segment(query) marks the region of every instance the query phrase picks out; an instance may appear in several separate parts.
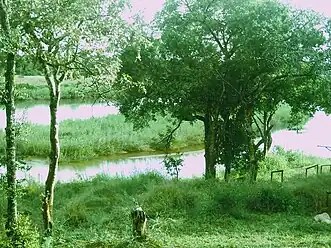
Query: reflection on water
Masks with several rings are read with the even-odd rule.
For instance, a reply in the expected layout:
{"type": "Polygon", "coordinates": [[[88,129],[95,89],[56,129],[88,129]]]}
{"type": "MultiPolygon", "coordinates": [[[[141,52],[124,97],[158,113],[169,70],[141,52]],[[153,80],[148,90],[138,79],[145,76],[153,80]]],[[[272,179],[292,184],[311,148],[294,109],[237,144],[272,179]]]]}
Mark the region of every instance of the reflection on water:
{"type": "MultiPolygon", "coordinates": [[[[57,181],[67,182],[80,179],[88,179],[99,174],[103,174],[111,176],[123,176],[128,177],[136,174],[154,171],[166,176],[166,171],[162,161],[165,155],[151,155],[153,156],[131,157],[121,160],[114,161],[108,160],[92,162],[87,166],[81,167],[75,163],[75,165],[65,164],[60,165],[57,177],[57,181]]],[[[186,152],[183,156],[184,161],[182,169],[179,175],[183,178],[199,177],[203,176],[204,170],[204,152],[203,151],[186,152]]],[[[30,178],[42,182],[46,180],[48,168],[47,169],[46,161],[40,160],[36,160],[32,161],[28,161],[28,165],[32,166],[31,170],[27,173],[19,172],[18,175],[19,178],[30,178]]],[[[219,166],[218,170],[222,170],[222,166],[219,166]]]]}
{"type": "MultiPolygon", "coordinates": [[[[93,117],[103,117],[112,114],[118,114],[119,112],[116,107],[111,105],[107,106],[106,104],[98,103],[93,104],[91,103],[70,103],[66,102],[61,103],[58,109],[58,120],[61,121],[68,119],[87,119],[93,117]]],[[[16,118],[17,120],[30,122],[35,124],[48,125],[50,120],[49,107],[47,103],[43,103],[39,104],[32,105],[27,104],[27,106],[22,105],[18,105],[16,112],[16,118]]],[[[6,126],[5,110],[1,108],[0,113],[0,129],[2,129],[6,126]]]]}

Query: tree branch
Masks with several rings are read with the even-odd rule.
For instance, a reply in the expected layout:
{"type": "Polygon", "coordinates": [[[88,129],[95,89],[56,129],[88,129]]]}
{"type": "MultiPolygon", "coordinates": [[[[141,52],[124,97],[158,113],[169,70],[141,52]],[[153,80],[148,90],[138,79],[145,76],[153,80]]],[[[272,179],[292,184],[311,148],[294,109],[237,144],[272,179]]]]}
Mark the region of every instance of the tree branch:
{"type": "Polygon", "coordinates": [[[259,141],[255,146],[255,150],[256,150],[264,143],[264,139],[263,138],[260,140],[259,141]]]}
{"type": "MultiPolygon", "coordinates": [[[[255,115],[253,115],[253,120],[259,131],[262,138],[264,138],[264,134],[261,129],[255,117],[258,117],[255,115]]],[[[261,123],[263,124],[262,121],[261,123]]]]}
{"type": "Polygon", "coordinates": [[[164,137],[159,143],[163,143],[165,140],[166,144],[166,150],[170,149],[171,142],[173,138],[173,134],[179,129],[183,121],[182,118],[177,125],[176,125],[174,129],[171,130],[169,134],[164,137]]]}
{"type": "Polygon", "coordinates": [[[267,125],[268,127],[270,123],[274,114],[275,114],[276,110],[272,110],[274,111],[271,111],[269,116],[267,120],[267,125]]]}
{"type": "MultiPolygon", "coordinates": [[[[220,40],[216,34],[211,28],[210,26],[205,23],[206,22],[198,19],[199,22],[204,25],[212,36],[214,40],[217,44],[220,49],[220,52],[221,56],[223,55],[227,57],[228,56],[228,52],[222,44],[220,40]]],[[[184,0],[185,4],[189,11],[193,13],[192,9],[187,0],[184,0]]]]}
{"type": "Polygon", "coordinates": [[[10,35],[10,25],[8,17],[7,8],[5,0],[0,0],[0,19],[1,27],[4,31],[7,37],[11,36],[10,35]]]}

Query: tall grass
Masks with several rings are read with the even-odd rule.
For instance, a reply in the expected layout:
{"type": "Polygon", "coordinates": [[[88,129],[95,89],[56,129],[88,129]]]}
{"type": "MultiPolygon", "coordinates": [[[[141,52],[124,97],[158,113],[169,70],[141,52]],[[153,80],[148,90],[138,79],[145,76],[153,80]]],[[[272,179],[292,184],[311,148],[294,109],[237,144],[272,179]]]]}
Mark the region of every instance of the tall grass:
{"type": "MultiPolygon", "coordinates": [[[[50,100],[49,94],[49,90],[46,82],[43,76],[26,76],[22,77],[18,76],[15,77],[16,87],[16,100],[19,101],[44,100],[50,100]]],[[[82,98],[89,99],[97,97],[90,89],[86,88],[80,83],[74,80],[65,80],[61,86],[61,99],[84,99],[82,98]]],[[[4,86],[3,78],[0,82],[0,87],[4,86]]]]}
{"type": "MultiPolygon", "coordinates": [[[[132,124],[125,121],[124,115],[111,115],[103,118],[94,118],[86,120],[65,120],[60,123],[61,159],[67,161],[89,159],[123,153],[148,152],[155,151],[164,151],[164,145],[161,141],[159,134],[165,132],[171,120],[165,117],[160,117],[155,121],[150,124],[150,126],[139,131],[135,131],[132,124]]],[[[25,124],[22,128],[20,140],[18,143],[18,150],[24,157],[48,157],[49,151],[49,127],[40,125],[25,124]]],[[[204,139],[203,134],[203,123],[197,122],[192,125],[188,123],[184,122],[181,127],[176,133],[176,137],[172,145],[172,149],[177,150],[191,148],[202,148],[204,139]]],[[[286,119],[281,119],[279,115],[285,115],[290,111],[284,104],[275,115],[275,129],[284,127],[286,123],[286,119]]],[[[4,152],[4,131],[0,131],[0,154],[4,152]]]]}
{"type": "MultiPolygon", "coordinates": [[[[134,131],[132,123],[126,122],[124,115],[110,115],[102,118],[94,118],[86,120],[66,120],[60,123],[61,155],[61,160],[81,160],[113,155],[120,153],[126,153],[156,151],[162,151],[164,147],[160,141],[159,133],[164,132],[169,122],[168,118],[159,117],[157,121],[151,123],[151,126],[139,131],[134,131]]],[[[26,157],[30,156],[47,157],[49,153],[49,127],[46,126],[26,124],[23,128],[20,140],[17,145],[20,153],[26,157]]],[[[201,123],[196,123],[192,125],[184,123],[177,133],[172,148],[176,150],[196,146],[202,145],[203,141],[203,128],[201,123]]],[[[0,153],[4,153],[5,141],[3,130],[0,134],[0,153]]]]}
{"type": "MultiPolygon", "coordinates": [[[[315,156],[310,155],[306,155],[302,152],[294,151],[286,151],[281,147],[276,147],[272,152],[268,154],[268,155],[264,161],[260,162],[260,170],[258,175],[259,179],[270,180],[270,172],[276,170],[284,170],[284,180],[290,180],[293,176],[298,177],[305,177],[306,168],[310,166],[318,164],[319,166],[331,164],[331,158],[323,158],[315,156]]],[[[328,172],[330,168],[325,168],[322,172],[328,172]]],[[[311,173],[310,171],[309,175],[317,173],[315,169],[311,173]]],[[[275,175],[275,180],[279,180],[279,175],[275,175]]]]}
{"type": "MultiPolygon", "coordinates": [[[[317,213],[327,210],[325,204],[326,190],[330,188],[331,175],[327,174],[306,178],[295,179],[282,183],[272,183],[260,181],[254,184],[239,183],[237,182],[227,183],[214,180],[193,179],[176,181],[169,181],[154,172],[135,176],[130,178],[109,178],[105,176],[99,176],[89,181],[81,181],[65,184],[57,184],[55,191],[55,227],[56,247],[207,247],[327,247],[331,245],[330,233],[331,225],[315,223],[312,216],[317,213]],[[131,241],[131,224],[129,216],[130,209],[135,205],[135,201],[139,202],[149,216],[149,230],[150,242],[138,245],[131,241]]],[[[19,203],[20,211],[28,215],[37,226],[41,226],[40,201],[40,194],[43,190],[37,185],[31,184],[24,189],[25,193],[19,203]]],[[[0,211],[3,212],[5,203],[0,201],[0,211]]]]}

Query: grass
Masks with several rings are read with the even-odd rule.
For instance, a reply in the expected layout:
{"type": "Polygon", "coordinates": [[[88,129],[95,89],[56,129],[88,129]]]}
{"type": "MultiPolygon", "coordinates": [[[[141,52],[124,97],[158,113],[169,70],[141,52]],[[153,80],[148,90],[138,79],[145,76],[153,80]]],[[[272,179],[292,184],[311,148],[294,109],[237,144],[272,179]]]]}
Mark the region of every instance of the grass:
{"type": "MultiPolygon", "coordinates": [[[[132,124],[125,121],[124,115],[110,115],[110,116],[85,120],[65,120],[60,123],[61,161],[67,162],[113,156],[118,154],[152,152],[160,152],[164,151],[164,145],[161,141],[160,133],[164,133],[171,120],[165,117],[159,117],[157,121],[151,123],[150,126],[139,131],[135,131],[132,124]]],[[[37,157],[44,158],[48,157],[49,151],[49,126],[29,124],[22,125],[20,139],[17,143],[19,153],[24,157],[37,157]]],[[[191,125],[185,121],[176,133],[175,139],[172,145],[172,150],[195,149],[199,149],[203,148],[203,126],[201,122],[197,122],[191,125]]],[[[289,108],[284,105],[276,113],[274,122],[275,126],[274,130],[283,129],[289,116],[289,108]],[[279,115],[283,115],[282,119],[279,115]]],[[[4,154],[5,150],[5,134],[3,129],[0,133],[0,154],[4,154]]]]}
{"type": "MultiPolygon", "coordinates": [[[[326,165],[331,164],[331,159],[327,158],[323,158],[309,155],[305,155],[303,152],[291,151],[285,151],[282,147],[277,147],[274,151],[268,155],[264,161],[260,163],[260,171],[259,176],[261,179],[265,179],[270,180],[270,172],[277,170],[284,170],[284,180],[289,180],[295,177],[305,177],[305,172],[307,167],[318,164],[319,165],[326,165]]],[[[316,174],[316,170],[314,168],[308,172],[308,175],[316,174]]],[[[329,168],[323,168],[323,173],[329,172],[329,168]]],[[[279,178],[279,175],[275,175],[275,179],[279,178]]],[[[320,167],[319,170],[320,173],[320,167]]]]}
{"type": "MultiPolygon", "coordinates": [[[[78,181],[66,184],[57,184],[55,191],[55,247],[110,247],[114,248],[129,247],[176,247],[184,248],[203,247],[207,248],[226,247],[331,247],[330,225],[315,222],[312,216],[325,210],[325,191],[330,189],[331,174],[326,174],[304,178],[294,178],[281,184],[262,181],[252,184],[234,182],[226,183],[222,181],[206,181],[202,179],[191,179],[176,181],[166,179],[156,173],[149,173],[135,176],[130,178],[109,178],[105,176],[99,176],[89,181],[78,181]],[[149,240],[142,244],[131,241],[131,224],[129,216],[130,209],[134,206],[134,199],[140,203],[149,216],[149,240]]],[[[23,189],[24,194],[19,201],[19,208],[21,212],[28,216],[37,227],[41,229],[40,196],[42,189],[37,185],[32,183],[27,187],[23,189]]],[[[0,212],[4,212],[5,202],[1,197],[0,206],[0,212]]]]}
{"type": "MultiPolygon", "coordinates": [[[[49,90],[46,82],[43,76],[15,76],[16,88],[16,100],[19,101],[44,100],[50,100],[49,94],[49,90]]],[[[83,84],[77,81],[73,80],[65,80],[61,86],[61,99],[91,99],[96,97],[93,91],[83,86],[83,84]]],[[[2,78],[0,81],[0,87],[4,88],[4,82],[2,78]]]]}
{"type": "MultiPolygon", "coordinates": [[[[164,147],[158,134],[164,132],[170,120],[161,117],[155,122],[151,123],[151,126],[139,131],[135,131],[131,123],[125,121],[124,115],[110,115],[103,118],[96,118],[85,120],[68,120],[61,122],[60,127],[61,151],[61,157],[62,161],[84,160],[123,153],[129,153],[159,151],[163,151],[164,147]]],[[[18,143],[18,151],[25,157],[33,156],[46,158],[49,153],[49,126],[25,124],[22,129],[20,140],[18,143]]],[[[175,140],[172,146],[173,149],[183,149],[193,147],[202,146],[203,142],[203,127],[201,123],[193,124],[185,123],[177,132],[175,140]]],[[[5,134],[3,129],[0,133],[0,153],[4,153],[5,141],[5,134]]]]}

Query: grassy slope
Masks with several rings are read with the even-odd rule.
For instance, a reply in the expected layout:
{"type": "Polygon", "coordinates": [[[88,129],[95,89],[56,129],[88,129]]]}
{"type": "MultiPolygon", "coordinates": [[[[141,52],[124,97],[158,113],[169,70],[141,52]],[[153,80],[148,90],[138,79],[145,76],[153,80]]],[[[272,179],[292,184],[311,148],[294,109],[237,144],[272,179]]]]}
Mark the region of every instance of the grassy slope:
{"type": "MultiPolygon", "coordinates": [[[[111,179],[106,177],[100,176],[88,182],[78,182],[57,185],[55,199],[56,247],[200,247],[211,248],[222,247],[331,247],[330,225],[313,222],[313,215],[325,210],[325,191],[330,188],[331,175],[327,174],[316,177],[302,178],[295,178],[282,184],[266,182],[259,182],[253,185],[242,183],[227,183],[198,179],[177,181],[168,181],[155,174],[147,174],[126,179],[120,178],[111,179]],[[134,203],[133,198],[138,200],[150,216],[149,225],[149,232],[150,240],[144,245],[138,245],[130,241],[131,232],[129,212],[134,203]]],[[[25,194],[20,202],[19,209],[23,212],[28,213],[34,223],[41,223],[40,204],[40,197],[41,189],[36,185],[32,184],[25,189],[25,194]]],[[[0,207],[2,213],[4,206],[3,201],[0,207]]]]}
{"type": "MultiPolygon", "coordinates": [[[[268,157],[268,164],[259,176],[259,181],[252,185],[242,182],[206,181],[202,179],[191,179],[176,181],[167,180],[153,173],[126,178],[113,178],[99,176],[90,181],[81,181],[65,184],[57,184],[55,191],[55,230],[56,247],[80,247],[84,248],[101,247],[115,248],[134,247],[203,247],[207,248],[228,247],[331,247],[330,225],[315,222],[312,216],[323,211],[331,212],[325,207],[326,191],[331,189],[331,174],[326,171],[321,175],[304,178],[304,168],[295,168],[301,165],[308,165],[314,163],[330,163],[329,160],[306,156],[293,152],[286,152],[281,149],[268,157]],[[129,212],[134,205],[134,200],[138,201],[149,215],[149,240],[142,245],[131,241],[131,230],[129,212]],[[285,168],[285,180],[283,184],[269,181],[270,170],[285,168]]],[[[31,182],[26,188],[22,189],[23,195],[19,202],[19,210],[28,216],[37,227],[41,230],[40,196],[43,188],[31,182]]],[[[0,200],[0,213],[5,213],[5,200],[2,196],[0,200]]],[[[0,226],[0,240],[3,233],[3,226],[0,226]]],[[[0,215],[0,223],[4,223],[4,216],[0,215]]],[[[4,193],[0,190],[0,196],[4,193]]]]}

